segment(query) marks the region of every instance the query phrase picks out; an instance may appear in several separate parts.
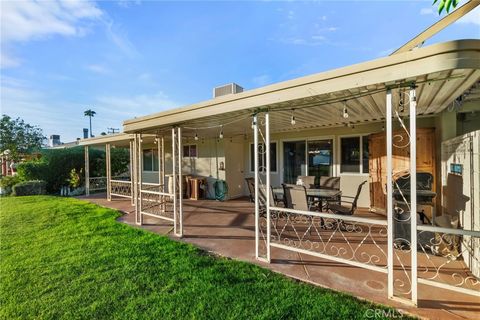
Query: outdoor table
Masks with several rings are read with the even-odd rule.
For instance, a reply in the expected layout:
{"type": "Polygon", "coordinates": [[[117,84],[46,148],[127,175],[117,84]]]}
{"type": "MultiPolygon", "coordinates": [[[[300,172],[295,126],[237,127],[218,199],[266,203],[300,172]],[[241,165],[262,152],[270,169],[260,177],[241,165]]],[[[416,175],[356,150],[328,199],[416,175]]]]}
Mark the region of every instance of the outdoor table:
{"type": "MultiPolygon", "coordinates": [[[[320,203],[320,210],[322,210],[322,206],[324,201],[333,200],[340,201],[342,193],[340,190],[331,189],[317,188],[308,188],[307,190],[306,188],[307,197],[311,198],[318,199],[320,203]]],[[[277,197],[282,198],[283,198],[284,192],[283,188],[281,187],[274,187],[273,191],[277,197]]]]}

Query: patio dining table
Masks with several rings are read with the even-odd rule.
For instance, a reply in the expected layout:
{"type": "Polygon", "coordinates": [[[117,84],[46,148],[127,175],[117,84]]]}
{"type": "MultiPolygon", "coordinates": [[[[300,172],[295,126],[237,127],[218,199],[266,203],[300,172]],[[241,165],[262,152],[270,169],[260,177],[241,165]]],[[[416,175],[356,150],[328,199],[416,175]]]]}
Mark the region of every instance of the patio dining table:
{"type": "MultiPolygon", "coordinates": [[[[340,201],[342,193],[340,190],[333,189],[317,188],[308,188],[307,190],[306,188],[307,197],[313,199],[318,199],[319,201],[320,209],[324,208],[323,207],[323,202],[329,200],[340,201]]],[[[276,187],[272,189],[274,190],[273,191],[276,196],[283,199],[284,191],[282,187],[276,187]]]]}

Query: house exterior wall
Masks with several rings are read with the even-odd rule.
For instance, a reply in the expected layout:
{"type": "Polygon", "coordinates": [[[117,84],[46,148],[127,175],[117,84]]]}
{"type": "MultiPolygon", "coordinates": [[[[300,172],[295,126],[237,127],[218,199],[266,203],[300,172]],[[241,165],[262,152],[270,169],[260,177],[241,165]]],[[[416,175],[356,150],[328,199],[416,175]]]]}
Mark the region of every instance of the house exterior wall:
{"type": "MultiPolygon", "coordinates": [[[[354,197],[357,191],[358,185],[362,182],[369,179],[369,173],[340,173],[340,141],[341,137],[356,136],[366,136],[372,133],[382,132],[383,122],[377,122],[368,124],[356,125],[354,129],[347,127],[343,127],[319,129],[275,134],[271,134],[271,142],[277,142],[277,172],[271,173],[271,182],[272,186],[280,186],[283,182],[283,150],[283,142],[288,141],[304,140],[308,141],[324,139],[333,139],[333,176],[337,176],[341,177],[340,187],[342,191],[342,196],[354,197]]],[[[358,201],[358,207],[370,208],[370,189],[368,183],[364,185],[358,201]]],[[[251,155],[250,145],[253,141],[249,140],[244,144],[245,158],[245,177],[253,177],[253,173],[250,169],[250,153],[251,155]]],[[[435,127],[435,120],[432,116],[427,118],[421,118],[417,119],[417,127],[424,128],[435,127]]],[[[394,130],[400,129],[399,122],[394,122],[394,130]]],[[[245,185],[245,194],[249,194],[245,185]]],[[[406,122],[407,127],[409,122],[406,122]]]]}
{"type": "MultiPolygon", "coordinates": [[[[217,170],[221,162],[225,163],[224,140],[219,141],[216,139],[200,139],[197,141],[190,139],[192,141],[184,141],[183,145],[190,145],[195,144],[197,147],[197,158],[190,158],[184,157],[183,160],[182,173],[186,175],[211,176],[215,178],[225,180],[225,171],[217,170]]],[[[165,171],[167,176],[172,173],[172,147],[170,142],[165,142],[165,171]]],[[[158,183],[158,171],[145,171],[144,169],[142,176],[143,182],[152,183],[158,183]]],[[[156,149],[158,145],[152,144],[147,144],[143,145],[143,150],[156,149]]],[[[168,184],[168,181],[164,181],[168,184]]]]}

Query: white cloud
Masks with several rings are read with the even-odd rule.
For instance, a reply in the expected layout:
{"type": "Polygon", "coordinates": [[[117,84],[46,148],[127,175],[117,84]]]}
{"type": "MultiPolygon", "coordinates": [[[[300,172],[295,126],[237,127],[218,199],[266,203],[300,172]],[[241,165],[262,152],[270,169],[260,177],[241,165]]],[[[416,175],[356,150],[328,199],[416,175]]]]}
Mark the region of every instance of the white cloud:
{"type": "MultiPolygon", "coordinates": [[[[474,24],[478,26],[480,26],[480,7],[476,7],[473,11],[470,12],[466,15],[460,19],[455,23],[459,24],[474,24]]],[[[476,30],[479,31],[480,34],[480,30],[476,30]]]]}
{"type": "Polygon", "coordinates": [[[2,21],[2,29],[1,36],[2,42],[23,41],[27,41],[33,39],[39,39],[54,35],[71,36],[76,36],[84,34],[84,29],[81,24],[84,20],[99,19],[102,15],[102,11],[97,7],[95,3],[83,1],[2,1],[2,11],[1,15],[2,21]]]}
{"type": "Polygon", "coordinates": [[[83,37],[91,28],[93,23],[104,25],[106,35],[111,42],[124,54],[130,58],[138,55],[138,53],[133,45],[129,40],[126,33],[108,15],[108,14],[100,9],[95,2],[78,0],[64,0],[36,1],[29,0],[25,1],[1,1],[1,20],[2,68],[13,67],[20,65],[20,60],[7,52],[11,48],[14,43],[48,39],[53,36],[74,37],[83,37]]]}
{"type": "Polygon", "coordinates": [[[434,13],[434,12],[432,8],[423,8],[420,10],[420,14],[423,15],[433,15],[434,13]]]}
{"type": "Polygon", "coordinates": [[[102,65],[96,64],[90,64],[92,65],[87,65],[86,68],[87,69],[90,71],[95,73],[104,75],[110,73],[110,70],[106,67],[102,65]]]}

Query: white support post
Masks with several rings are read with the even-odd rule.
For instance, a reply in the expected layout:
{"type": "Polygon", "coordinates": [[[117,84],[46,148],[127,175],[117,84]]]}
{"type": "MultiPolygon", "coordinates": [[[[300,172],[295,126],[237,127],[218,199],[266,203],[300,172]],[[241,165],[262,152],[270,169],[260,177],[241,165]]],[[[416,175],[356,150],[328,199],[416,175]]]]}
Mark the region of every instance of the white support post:
{"type": "Polygon", "coordinates": [[[129,142],[129,146],[130,166],[130,182],[131,186],[130,187],[131,205],[134,206],[135,204],[135,198],[134,194],[135,190],[134,183],[135,179],[134,178],[134,165],[133,161],[134,157],[133,146],[133,140],[130,140],[129,142]]]}
{"type": "Polygon", "coordinates": [[[392,94],[389,88],[386,95],[386,147],[387,193],[387,235],[387,270],[388,268],[387,278],[388,298],[391,299],[394,297],[394,249],[393,243],[394,239],[393,210],[393,176],[392,160],[393,156],[392,139],[392,94]]]}
{"type": "Polygon", "coordinates": [[[107,200],[110,201],[111,201],[111,147],[110,143],[107,143],[105,146],[106,158],[106,176],[107,182],[106,180],[107,196],[107,200]]]}
{"type": "Polygon", "coordinates": [[[178,160],[179,182],[178,186],[179,190],[179,224],[179,231],[178,236],[181,237],[183,236],[183,187],[182,166],[182,132],[181,127],[178,127],[177,129],[178,135],[177,133],[178,142],[177,146],[178,150],[177,149],[178,155],[178,160]]]}
{"type": "Polygon", "coordinates": [[[143,225],[142,203],[142,199],[143,179],[143,153],[142,134],[139,134],[138,137],[138,187],[138,191],[139,213],[139,225],[143,225]]]}
{"type": "Polygon", "coordinates": [[[89,164],[89,146],[85,146],[84,149],[84,153],[85,163],[84,167],[85,179],[85,193],[88,197],[90,194],[90,183],[89,164]]]}
{"type": "Polygon", "coordinates": [[[410,131],[409,129],[410,137],[410,201],[411,233],[411,292],[412,290],[411,298],[412,302],[416,307],[417,303],[417,226],[417,181],[416,158],[416,92],[414,86],[410,90],[410,106],[409,113],[410,131]]]}
{"type": "Polygon", "coordinates": [[[258,118],[256,114],[253,117],[254,142],[254,172],[255,190],[254,194],[255,208],[255,255],[256,259],[259,259],[259,202],[259,194],[258,190],[259,186],[259,177],[258,158],[259,160],[258,151],[258,118]]]}
{"type": "MultiPolygon", "coordinates": [[[[161,181],[160,191],[163,192],[167,191],[166,190],[165,185],[165,149],[164,138],[162,135],[161,140],[161,154],[159,154],[159,159],[161,159],[161,164],[159,168],[161,175],[160,177],[161,181]]],[[[166,212],[166,200],[164,194],[162,197],[162,212],[166,212]]]]}
{"type": "Polygon", "coordinates": [[[271,194],[270,185],[271,185],[270,178],[270,134],[269,115],[268,111],[265,115],[265,140],[266,163],[266,173],[265,171],[266,179],[266,185],[265,189],[266,201],[267,230],[267,260],[270,264],[271,258],[271,250],[270,246],[271,230],[270,207],[272,204],[270,203],[271,199],[270,194],[271,194]]]}
{"type": "Polygon", "coordinates": [[[177,183],[176,162],[176,156],[175,143],[176,145],[175,136],[175,128],[172,128],[172,168],[173,190],[170,191],[173,195],[173,208],[174,230],[174,234],[177,234],[177,183]]]}
{"type": "Polygon", "coordinates": [[[138,136],[136,133],[134,136],[134,140],[132,144],[133,148],[133,192],[132,196],[134,197],[135,213],[135,223],[138,224],[140,220],[139,217],[140,213],[139,212],[138,191],[138,136]]]}

